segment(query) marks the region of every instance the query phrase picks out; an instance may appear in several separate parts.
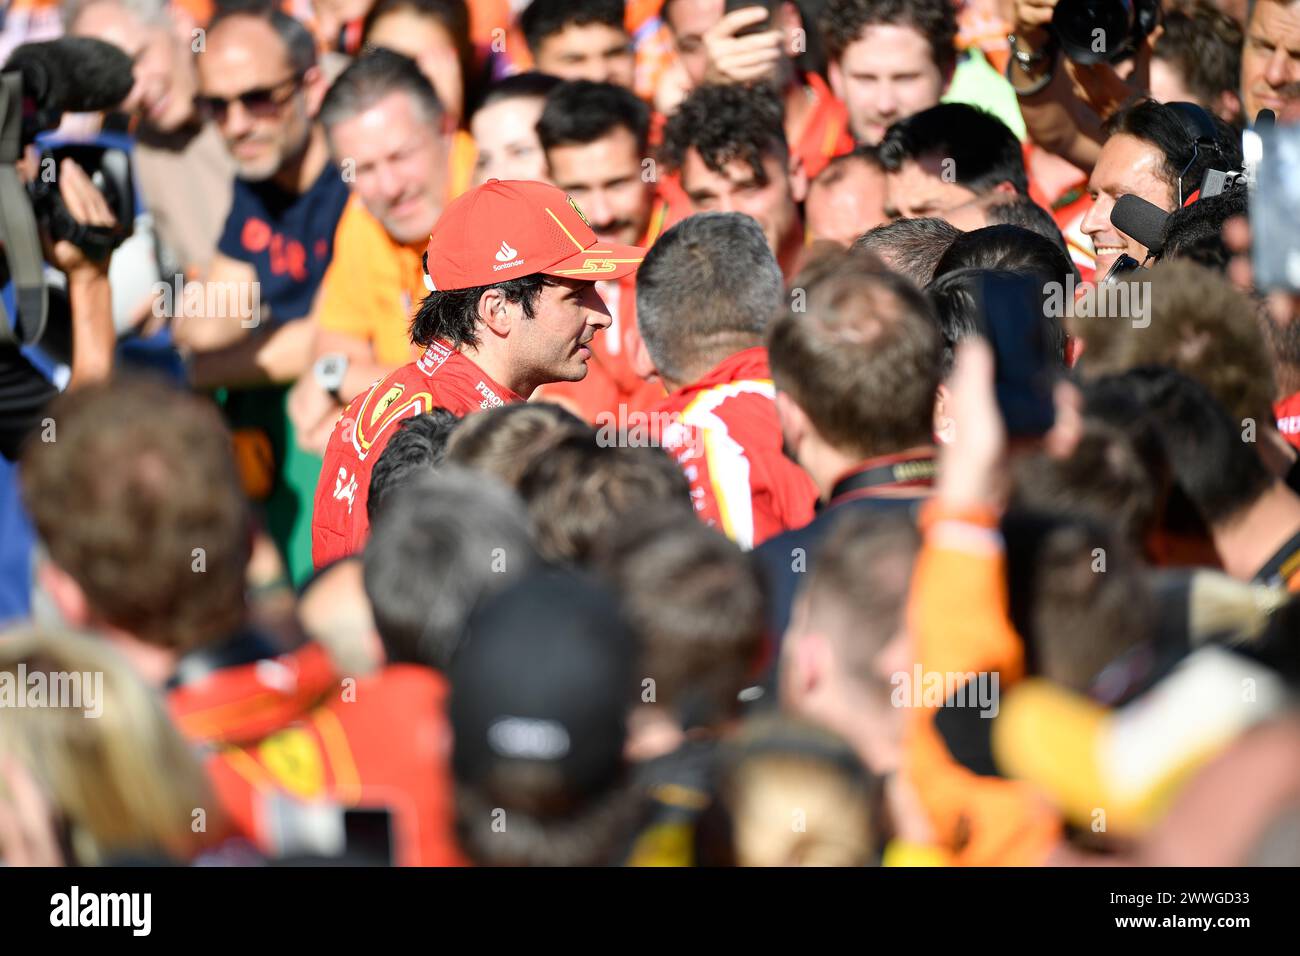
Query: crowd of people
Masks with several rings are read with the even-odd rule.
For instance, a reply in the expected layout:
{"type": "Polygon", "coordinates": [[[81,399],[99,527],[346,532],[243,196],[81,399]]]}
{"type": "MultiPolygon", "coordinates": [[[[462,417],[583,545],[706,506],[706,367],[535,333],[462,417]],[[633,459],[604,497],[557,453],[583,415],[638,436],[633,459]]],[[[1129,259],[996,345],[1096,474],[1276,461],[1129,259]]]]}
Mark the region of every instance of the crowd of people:
{"type": "MultiPolygon", "coordinates": [[[[132,91],[115,110],[66,116],[19,164],[30,180],[58,142],[108,144],[128,157],[136,196],[131,235],[107,258],[47,242],[66,307],[40,342],[0,344],[0,859],[17,865],[345,863],[409,866],[1300,865],[1300,307],[1300,294],[1261,273],[1250,217],[1285,196],[1250,195],[1300,117],[1300,0],[1175,0],[1083,56],[1065,34],[1060,0],[394,0],[33,0],[7,5],[2,50],[61,35],[99,39],[131,57],[132,91]]],[[[57,187],[79,223],[112,226],[102,176],[62,158],[57,187]]]]}

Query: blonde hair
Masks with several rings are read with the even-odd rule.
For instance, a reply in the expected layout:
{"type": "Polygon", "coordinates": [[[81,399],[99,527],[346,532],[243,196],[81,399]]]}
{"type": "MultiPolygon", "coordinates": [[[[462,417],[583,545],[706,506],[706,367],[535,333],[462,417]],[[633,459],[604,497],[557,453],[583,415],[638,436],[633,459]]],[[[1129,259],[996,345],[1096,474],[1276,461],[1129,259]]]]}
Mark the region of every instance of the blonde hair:
{"type": "Polygon", "coordinates": [[[0,634],[0,680],[24,693],[34,674],[44,675],[47,687],[68,686],[64,675],[82,674],[80,700],[46,698],[42,705],[12,706],[9,697],[0,697],[0,756],[11,756],[30,772],[58,817],[68,825],[75,865],[97,864],[116,854],[160,853],[181,861],[190,858],[222,828],[223,820],[198,757],[172,725],[162,703],[117,654],[102,641],[47,627],[29,627],[0,634]]]}
{"type": "Polygon", "coordinates": [[[804,724],[780,718],[756,721],[737,738],[738,755],[725,777],[721,795],[731,818],[734,861],[738,866],[866,866],[877,862],[878,847],[871,781],[848,746],[836,736],[804,724]]]}

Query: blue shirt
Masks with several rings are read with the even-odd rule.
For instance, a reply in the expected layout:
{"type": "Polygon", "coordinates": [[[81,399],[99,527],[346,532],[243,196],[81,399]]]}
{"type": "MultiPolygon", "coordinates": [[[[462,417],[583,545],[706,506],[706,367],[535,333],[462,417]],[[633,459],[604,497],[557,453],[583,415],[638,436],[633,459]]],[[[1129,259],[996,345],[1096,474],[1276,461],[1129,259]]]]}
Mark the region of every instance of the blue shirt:
{"type": "Polygon", "coordinates": [[[239,179],[234,182],[232,204],[217,250],[227,257],[251,264],[256,271],[261,305],[270,309],[271,320],[277,323],[308,316],[316,292],[332,258],[334,232],[350,193],[338,168],[328,163],[309,189],[300,195],[287,192],[269,180],[255,183],[239,179]]]}

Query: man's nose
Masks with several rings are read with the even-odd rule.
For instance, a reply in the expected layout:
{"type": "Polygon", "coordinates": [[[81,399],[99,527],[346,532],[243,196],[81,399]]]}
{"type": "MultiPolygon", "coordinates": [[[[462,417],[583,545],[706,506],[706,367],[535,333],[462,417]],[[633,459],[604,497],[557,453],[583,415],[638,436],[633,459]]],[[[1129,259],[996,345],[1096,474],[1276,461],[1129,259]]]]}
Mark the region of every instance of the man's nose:
{"type": "Polygon", "coordinates": [[[221,120],[221,126],[227,135],[234,136],[242,135],[252,129],[253,119],[251,114],[237,98],[229,103],[221,120]]]}
{"type": "Polygon", "coordinates": [[[1287,50],[1279,46],[1273,53],[1267,64],[1264,76],[1266,81],[1271,87],[1278,88],[1287,84],[1290,80],[1291,69],[1290,71],[1291,58],[1287,50]]]}
{"type": "Polygon", "coordinates": [[[587,298],[586,310],[587,314],[586,319],[588,324],[598,329],[606,329],[613,323],[607,304],[597,289],[596,285],[593,281],[590,286],[587,298]]]}
{"type": "Polygon", "coordinates": [[[611,220],[609,201],[602,190],[594,190],[584,197],[582,205],[584,211],[592,222],[598,224],[606,224],[611,220]]]}
{"type": "Polygon", "coordinates": [[[878,116],[885,119],[891,118],[898,112],[898,99],[892,84],[888,82],[878,84],[875,100],[875,106],[878,116]]]}
{"type": "Polygon", "coordinates": [[[391,202],[397,199],[402,194],[402,183],[388,164],[381,164],[377,171],[379,188],[384,199],[391,202]]]}
{"type": "Polygon", "coordinates": [[[1110,214],[1115,202],[1108,198],[1098,197],[1086,215],[1081,224],[1081,230],[1090,236],[1101,232],[1110,227],[1110,214]]]}

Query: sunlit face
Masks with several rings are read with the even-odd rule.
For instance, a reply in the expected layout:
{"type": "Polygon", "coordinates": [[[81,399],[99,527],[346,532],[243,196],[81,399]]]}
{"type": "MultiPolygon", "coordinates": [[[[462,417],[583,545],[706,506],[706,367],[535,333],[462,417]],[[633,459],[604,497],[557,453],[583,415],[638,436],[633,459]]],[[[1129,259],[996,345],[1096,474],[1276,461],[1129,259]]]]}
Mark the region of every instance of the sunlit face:
{"type": "Polygon", "coordinates": [[[332,127],[328,134],[335,162],[346,170],[350,161],[354,178],[352,187],[368,210],[395,240],[405,244],[425,240],[441,212],[445,196],[446,140],[437,125],[419,111],[409,94],[400,91],[391,93],[366,110],[332,127]]]}
{"type": "Polygon", "coordinates": [[[96,38],[116,46],[132,58],[134,85],[124,105],[125,110],[139,116],[154,129],[164,132],[175,131],[193,118],[197,80],[193,58],[178,36],[162,23],[145,24],[140,18],[112,0],[88,4],[78,15],[71,31],[73,35],[96,38]]]}
{"type": "Polygon", "coordinates": [[[568,80],[584,79],[596,82],[607,82],[630,89],[634,86],[634,56],[629,36],[624,31],[605,24],[593,23],[583,25],[571,24],[542,41],[535,57],[536,68],[540,71],[568,80]]]}
{"type": "Polygon", "coordinates": [[[977,193],[953,180],[942,156],[923,156],[919,160],[907,159],[899,169],[886,174],[887,190],[886,213],[890,219],[938,216],[977,199],[977,193]]]}
{"type": "Polygon", "coordinates": [[[242,178],[253,182],[268,179],[305,148],[312,124],[306,95],[290,64],[285,46],[268,22],[256,17],[235,15],[223,21],[207,35],[206,51],[198,58],[201,94],[233,101],[217,123],[242,178]],[[276,90],[276,107],[265,112],[248,110],[235,98],[254,90],[276,90]]]}
{"type": "Polygon", "coordinates": [[[929,42],[915,27],[892,24],[877,24],[865,28],[859,38],[848,46],[839,61],[830,64],[829,75],[834,92],[847,105],[851,133],[860,142],[876,145],[892,123],[937,105],[948,81],[935,63],[929,42]]]}
{"type": "Polygon", "coordinates": [[[801,174],[793,175],[789,166],[772,156],[765,156],[761,163],[767,182],[761,182],[747,162],[740,159],[733,160],[720,172],[710,169],[698,152],[693,148],[687,151],[681,173],[682,184],[694,212],[722,211],[746,213],[759,222],[774,254],[780,258],[784,247],[788,247],[792,233],[800,230],[798,204],[806,191],[806,181],[801,174]]]}
{"type": "Polygon", "coordinates": [[[547,181],[546,159],[535,130],[544,106],[544,100],[536,97],[512,97],[491,104],[478,110],[471,121],[470,128],[478,150],[472,185],[478,186],[490,179],[547,181]]]}
{"type": "Polygon", "coordinates": [[[847,247],[859,236],[870,229],[887,221],[885,213],[886,184],[884,171],[871,163],[860,161],[848,161],[841,177],[829,185],[819,179],[810,186],[805,208],[808,230],[813,240],[829,240],[847,247]]]}
{"type": "Polygon", "coordinates": [[[1121,254],[1127,254],[1141,262],[1147,257],[1147,249],[1135,240],[1116,229],[1110,222],[1111,213],[1119,197],[1131,193],[1149,201],[1166,211],[1172,211],[1176,201],[1174,190],[1162,176],[1163,156],[1155,146],[1128,134],[1115,134],[1108,139],[1102,149],[1089,181],[1089,191],[1094,201],[1081,225],[1082,231],[1091,236],[1096,254],[1097,276],[1104,276],[1121,254]]]}
{"type": "Polygon", "coordinates": [[[1242,53],[1241,86],[1246,121],[1253,122],[1259,110],[1266,108],[1280,114],[1288,104],[1282,92],[1284,87],[1300,81],[1300,3],[1285,3],[1274,0],[1260,0],[1256,5],[1248,27],[1242,53]]]}
{"type": "Polygon", "coordinates": [[[586,376],[593,337],[612,323],[609,312],[593,283],[570,279],[555,279],[541,290],[535,306],[533,319],[520,316],[511,331],[509,343],[516,380],[536,385],[558,381],[580,381],[586,376]]]}
{"type": "Polygon", "coordinates": [[[451,35],[441,23],[431,17],[419,15],[409,8],[401,8],[384,15],[375,21],[366,37],[367,44],[403,54],[416,62],[422,72],[434,87],[448,114],[457,119],[463,111],[464,85],[458,51],[451,35]]]}
{"type": "Polygon", "coordinates": [[[642,159],[635,134],[624,127],[618,127],[608,135],[591,143],[556,146],[547,152],[551,181],[571,196],[582,210],[596,233],[602,240],[635,246],[645,234],[653,206],[653,186],[643,179],[642,159]]]}
{"type": "Polygon", "coordinates": [[[673,37],[674,49],[693,86],[697,86],[703,83],[707,65],[707,57],[702,37],[724,14],[725,0],[666,0],[662,14],[673,37]]]}

